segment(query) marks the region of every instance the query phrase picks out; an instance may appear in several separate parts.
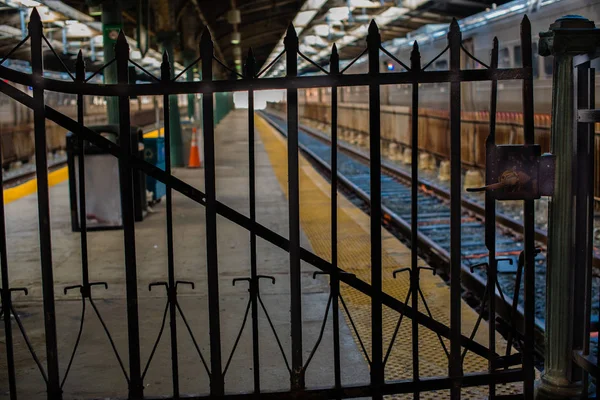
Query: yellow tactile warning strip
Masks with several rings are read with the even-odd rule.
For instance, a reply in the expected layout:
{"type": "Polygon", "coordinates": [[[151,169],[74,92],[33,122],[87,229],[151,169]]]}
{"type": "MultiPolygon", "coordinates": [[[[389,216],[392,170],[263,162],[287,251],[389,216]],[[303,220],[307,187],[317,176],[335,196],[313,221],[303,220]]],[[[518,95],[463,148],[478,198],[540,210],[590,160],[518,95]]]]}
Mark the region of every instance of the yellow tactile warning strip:
{"type": "MultiPolygon", "coordinates": [[[[304,157],[300,157],[300,194],[301,208],[300,212],[301,226],[315,253],[326,259],[331,258],[330,201],[330,185],[308,162],[304,157]]],[[[339,195],[338,210],[338,263],[340,268],[353,273],[365,281],[370,282],[370,260],[369,217],[343,197],[339,195]]],[[[409,289],[409,278],[406,273],[394,280],[391,273],[394,269],[410,266],[410,250],[383,228],[383,290],[404,302],[409,289]]],[[[412,379],[412,353],[411,320],[406,317],[403,321],[386,366],[385,374],[386,380],[412,379]]],[[[286,142],[277,131],[260,116],[256,116],[255,123],[277,178],[286,197],[288,187],[286,142]]],[[[419,327],[420,377],[447,376],[448,366],[447,358],[436,334],[425,328],[419,327]]],[[[449,326],[449,316],[450,293],[449,288],[441,278],[432,275],[427,271],[422,271],[421,288],[434,318],[449,326]]],[[[370,298],[342,283],[341,293],[346,302],[366,348],[370,353],[370,298]]],[[[384,307],[383,314],[384,355],[399,317],[397,312],[384,307]]],[[[487,370],[487,360],[468,352],[464,364],[464,372],[483,372],[487,370]]],[[[463,335],[470,335],[478,314],[463,302],[462,307],[463,335]]],[[[487,387],[463,389],[463,399],[481,399],[487,397],[487,387]]],[[[449,391],[421,393],[421,399],[440,399],[449,398],[449,391]]],[[[497,386],[497,394],[519,393],[520,384],[497,386]]],[[[488,328],[484,320],[475,339],[479,342],[487,345],[488,328]]],[[[497,351],[502,354],[506,347],[501,335],[497,343],[497,351]]],[[[395,396],[390,398],[406,399],[413,398],[412,394],[395,396]]],[[[420,300],[420,311],[425,311],[423,304],[420,300]]],[[[449,350],[449,341],[444,342],[449,350]]],[[[420,265],[426,264],[420,259],[420,265]]]]}
{"type": "MultiPolygon", "coordinates": [[[[9,188],[4,190],[4,205],[34,193],[37,191],[37,179],[32,179],[22,184],[11,188],[9,188]]],[[[68,167],[63,167],[55,171],[50,172],[48,176],[48,180],[49,186],[53,186],[62,182],[68,179],[68,167]]]]}
{"type": "Polygon", "coordinates": [[[143,134],[143,138],[158,138],[159,136],[162,137],[164,136],[164,128],[159,128],[161,129],[156,129],[143,134]]]}

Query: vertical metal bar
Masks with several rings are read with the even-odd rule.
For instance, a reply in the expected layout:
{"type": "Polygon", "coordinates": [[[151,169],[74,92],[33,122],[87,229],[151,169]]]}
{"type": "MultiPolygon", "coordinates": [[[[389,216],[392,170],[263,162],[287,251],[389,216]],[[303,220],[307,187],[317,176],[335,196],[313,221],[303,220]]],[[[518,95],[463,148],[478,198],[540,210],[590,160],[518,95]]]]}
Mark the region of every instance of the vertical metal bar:
{"type": "MultiPolygon", "coordinates": [[[[141,374],[138,303],[134,216],[133,170],[127,159],[134,155],[133,141],[137,152],[137,135],[131,136],[129,95],[122,95],[118,97],[119,119],[119,144],[121,148],[121,156],[119,160],[119,168],[122,217],[124,232],[124,240],[127,310],[130,378],[129,387],[129,399],[143,399],[143,384],[141,374]]],[[[129,47],[123,31],[121,29],[115,47],[118,84],[123,85],[128,85],[128,73],[129,47]]]]}
{"type": "MultiPolygon", "coordinates": [[[[338,175],[338,148],[338,87],[334,85],[331,89],[331,198],[331,261],[333,269],[330,279],[332,302],[333,337],[334,353],[334,383],[337,390],[341,390],[341,363],[339,321],[339,307],[340,285],[338,266],[338,201],[337,197],[338,175]]],[[[330,73],[332,76],[340,74],[339,61],[339,57],[336,44],[334,44],[332,50],[330,61],[330,73]]]]}
{"type": "MultiPolygon", "coordinates": [[[[80,238],[81,242],[82,280],[83,289],[81,294],[89,295],[89,277],[87,235],[87,224],[85,172],[85,153],[84,149],[85,143],[81,135],[78,135],[77,140],[79,150],[78,157],[78,167],[79,217],[80,238]]],[[[80,50],[77,57],[76,66],[76,81],[82,84],[85,80],[85,63],[83,57],[82,51],[80,50]]],[[[84,126],[84,98],[82,94],[77,94],[77,118],[80,125],[84,126]]]]}
{"type": "MultiPolygon", "coordinates": [[[[372,344],[371,384],[373,388],[373,399],[382,399],[382,387],[384,383],[384,369],[382,357],[383,353],[382,316],[382,252],[381,219],[382,215],[381,204],[381,156],[380,133],[380,88],[377,82],[369,82],[369,127],[370,149],[370,222],[371,252],[371,283],[373,290],[373,295],[371,299],[371,322],[372,344]]],[[[379,53],[381,45],[381,39],[377,25],[373,19],[369,27],[367,41],[369,66],[368,74],[375,79],[379,73],[379,53]]]]}
{"type": "MultiPolygon", "coordinates": [[[[594,174],[593,168],[588,170],[590,149],[594,138],[591,134],[590,124],[584,123],[576,123],[575,131],[576,151],[577,156],[575,161],[576,166],[575,227],[575,243],[590,243],[590,237],[593,237],[593,213],[588,215],[590,198],[594,185],[588,186],[590,180],[589,176],[594,174]]],[[[575,289],[573,293],[573,350],[581,350],[589,339],[589,333],[591,310],[591,281],[593,248],[584,245],[574,246],[575,261],[573,271],[573,284],[575,289]],[[590,291],[586,290],[589,285],[590,291]]],[[[578,65],[575,71],[575,85],[576,95],[574,113],[579,109],[589,109],[589,75],[590,61],[578,65]]],[[[573,381],[580,381],[583,377],[582,369],[574,365],[572,376],[573,381]]]]}
{"type": "MultiPolygon", "coordinates": [[[[488,302],[489,308],[489,315],[488,344],[490,352],[490,357],[488,361],[488,369],[489,373],[493,373],[495,367],[496,339],[495,321],[496,319],[496,286],[497,274],[496,251],[496,204],[495,200],[490,192],[486,190],[485,197],[485,240],[488,251],[487,292],[489,296],[488,302]]],[[[491,86],[489,134],[486,141],[486,155],[491,154],[495,146],[495,138],[498,79],[492,79],[491,86]]],[[[490,67],[493,71],[498,68],[499,48],[497,37],[494,36],[490,67]]],[[[490,382],[489,387],[489,400],[495,399],[496,389],[495,383],[490,382]]],[[[492,169],[488,167],[486,170],[486,184],[495,180],[492,169]]],[[[491,160],[486,159],[486,163],[491,160]]],[[[519,291],[518,286],[515,290],[519,291]]]]}
{"type": "MultiPolygon", "coordinates": [[[[300,247],[300,219],[298,144],[298,89],[287,89],[288,147],[288,169],[289,227],[289,233],[290,247],[289,251],[290,263],[291,309],[292,368],[291,381],[292,390],[303,390],[305,385],[302,357],[302,301],[301,278],[300,247]]],[[[295,29],[290,23],[284,42],[286,54],[286,77],[297,77],[297,63],[298,41],[295,29]]]]}
{"type": "MultiPolygon", "coordinates": [[[[588,158],[588,168],[593,171],[595,166],[595,150],[596,146],[595,141],[595,122],[590,125],[590,146],[588,158]]],[[[591,68],[588,70],[589,76],[589,89],[588,94],[589,96],[588,105],[590,109],[595,109],[596,105],[595,98],[595,68],[591,68]]],[[[588,205],[590,215],[593,215],[595,202],[594,198],[595,188],[595,177],[594,173],[588,174],[589,200],[588,205]]],[[[590,315],[592,302],[598,299],[592,298],[592,279],[589,279],[586,283],[586,292],[589,293],[588,305],[587,305],[590,315]]],[[[589,355],[590,339],[589,335],[585,338],[584,345],[584,353],[589,355]]],[[[593,249],[593,235],[589,235],[586,247],[589,249],[593,249]]],[[[588,314],[587,321],[587,333],[590,329],[589,325],[591,317],[588,314]]],[[[599,395],[598,383],[595,386],[596,393],[595,394],[597,399],[599,395]]],[[[597,357],[597,368],[598,364],[599,357],[597,357]]],[[[582,387],[586,388],[587,384],[582,387]]],[[[593,259],[591,261],[593,264],[593,259]]]]}
{"type": "MultiPolygon", "coordinates": [[[[214,106],[212,93],[203,93],[202,98],[204,147],[206,204],[205,208],[206,218],[206,242],[208,290],[211,361],[211,395],[221,397],[224,393],[224,380],[222,371],[219,296],[219,282],[217,244],[216,182],[215,161],[214,124],[214,106]]],[[[209,81],[213,79],[212,63],[214,55],[214,48],[210,33],[207,28],[202,35],[200,46],[200,54],[202,58],[202,81],[209,81]]]]}
{"type": "MultiPolygon", "coordinates": [[[[49,399],[62,399],[59,378],[59,372],[54,294],[51,236],[47,157],[47,146],[46,142],[44,90],[36,84],[33,89],[33,96],[35,105],[34,114],[35,151],[38,203],[39,227],[41,264],[46,346],[47,365],[48,371],[47,393],[49,399]]],[[[39,14],[34,7],[30,19],[29,28],[31,51],[31,57],[32,75],[36,78],[41,79],[43,75],[43,61],[42,44],[43,28],[39,14]]]]}
{"type": "Polygon", "coordinates": [[[460,339],[461,335],[461,281],[460,276],[461,268],[461,181],[461,87],[459,79],[460,65],[461,39],[462,35],[457,20],[453,18],[448,36],[450,55],[450,71],[452,77],[450,95],[450,113],[451,155],[450,159],[451,167],[451,261],[451,298],[450,323],[451,333],[449,374],[453,381],[451,392],[451,399],[456,400],[461,398],[461,385],[462,367],[460,339]]]}
{"type": "MultiPolygon", "coordinates": [[[[2,287],[0,292],[1,300],[0,315],[4,320],[5,343],[7,364],[7,371],[9,386],[9,392],[10,400],[17,400],[16,377],[14,355],[11,312],[12,308],[12,303],[8,270],[7,249],[4,199],[3,182],[3,174],[0,170],[0,268],[2,287]]],[[[1,141],[0,142],[0,167],[3,163],[1,141]]]]}
{"type": "MultiPolygon", "coordinates": [[[[419,174],[418,170],[419,122],[419,88],[418,77],[421,70],[421,57],[418,44],[415,40],[411,54],[411,71],[415,76],[412,86],[411,127],[412,131],[411,144],[411,287],[411,304],[414,311],[418,311],[419,297],[418,241],[418,200],[419,174]]],[[[413,381],[420,381],[419,364],[419,324],[416,318],[412,318],[412,349],[413,381]]],[[[415,384],[414,400],[420,399],[420,391],[415,384]]]]}
{"type": "MultiPolygon", "coordinates": [[[[167,183],[166,188],[166,212],[167,256],[169,303],[172,371],[173,398],[179,398],[178,352],[177,335],[177,311],[176,282],[174,264],[173,220],[172,199],[172,187],[167,183]]],[[[165,151],[165,172],[170,175],[172,172],[171,152],[170,107],[169,96],[164,94],[163,99],[164,141],[165,151]]],[[[171,80],[171,73],[170,61],[168,57],[168,52],[163,52],[163,58],[161,66],[161,81],[169,83],[171,80]]]]}
{"type": "MultiPolygon", "coordinates": [[[[524,314],[525,318],[523,359],[524,377],[524,396],[526,400],[534,399],[534,382],[535,378],[534,355],[535,317],[535,235],[535,213],[533,200],[524,200],[524,248],[525,256],[524,295],[525,309],[524,314]]],[[[521,26],[521,47],[523,67],[531,72],[528,77],[523,79],[522,90],[524,137],[525,145],[535,144],[534,133],[533,77],[532,70],[532,50],[531,27],[528,17],[524,16],[521,26]]]]}
{"type": "MultiPolygon", "coordinates": [[[[253,367],[254,381],[254,393],[260,394],[260,364],[259,341],[258,310],[258,292],[259,288],[257,268],[257,249],[256,232],[250,231],[250,249],[251,273],[250,288],[252,320],[253,367]]],[[[248,90],[248,132],[249,142],[248,146],[249,158],[249,196],[250,218],[253,223],[256,221],[256,203],[255,150],[254,102],[254,90],[248,90]]],[[[256,71],[256,61],[251,47],[248,53],[245,69],[245,74],[247,79],[255,79],[256,71]]]]}

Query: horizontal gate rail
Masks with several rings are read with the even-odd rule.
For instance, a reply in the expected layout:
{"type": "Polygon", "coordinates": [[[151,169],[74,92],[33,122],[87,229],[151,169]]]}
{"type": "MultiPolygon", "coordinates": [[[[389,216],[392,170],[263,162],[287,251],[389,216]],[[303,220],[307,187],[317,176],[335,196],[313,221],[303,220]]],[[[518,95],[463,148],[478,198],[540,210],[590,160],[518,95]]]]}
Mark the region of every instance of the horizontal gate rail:
{"type": "MultiPolygon", "coordinates": [[[[91,84],[87,78],[82,56],[78,57],[74,81],[61,81],[44,77],[41,56],[44,37],[40,16],[34,10],[30,24],[33,74],[28,74],[0,66],[0,92],[34,111],[40,235],[46,331],[47,367],[41,371],[46,378],[49,400],[62,400],[62,390],[77,350],[83,329],[86,299],[90,301],[102,324],[129,385],[129,400],[144,399],[144,379],[162,336],[168,315],[170,320],[173,399],[180,398],[177,329],[177,314],[181,316],[209,378],[211,395],[184,398],[199,399],[214,397],[233,399],[351,398],[369,396],[380,400],[385,395],[411,393],[417,398],[425,391],[450,390],[452,399],[460,399],[463,387],[488,386],[490,399],[496,398],[496,384],[525,381],[524,397],[531,400],[533,384],[533,246],[533,202],[526,202],[525,261],[525,348],[523,353],[499,355],[495,347],[496,333],[491,322],[488,347],[461,333],[461,297],[461,190],[460,83],[476,81],[491,81],[494,88],[502,80],[522,80],[526,141],[533,145],[531,38],[529,20],[523,19],[521,36],[524,68],[498,69],[498,42],[494,41],[494,56],[489,66],[476,59],[486,69],[464,70],[460,68],[461,56],[474,57],[462,46],[460,27],[455,19],[451,25],[448,36],[450,71],[427,71],[422,68],[418,44],[414,43],[410,66],[405,72],[385,73],[380,71],[380,51],[405,66],[382,46],[378,26],[371,22],[365,52],[369,61],[369,72],[365,74],[344,74],[345,70],[340,71],[337,50],[333,48],[328,71],[300,52],[295,28],[290,24],[284,41],[285,53],[287,77],[258,79],[272,64],[258,73],[251,50],[242,76],[215,57],[213,41],[208,30],[203,33],[199,46],[200,57],[175,77],[165,53],[159,79],[130,60],[127,42],[122,31],[116,43],[116,56],[97,72],[115,62],[119,84],[91,84]],[[386,210],[382,205],[382,182],[380,85],[411,84],[413,101],[412,118],[418,119],[419,83],[451,83],[451,234],[450,328],[433,318],[419,285],[417,245],[418,238],[418,124],[413,124],[412,199],[411,303],[401,301],[383,290],[383,262],[381,217],[386,210]],[[118,159],[124,235],[129,370],[124,367],[110,334],[92,300],[91,287],[105,282],[89,282],[84,194],[79,200],[81,211],[82,283],[65,289],[80,288],[82,300],[82,313],[79,332],[62,382],[59,376],[49,210],[45,132],[45,120],[51,121],[76,135],[79,145],[80,190],[85,188],[83,143],[88,142],[118,159]],[[332,262],[328,261],[301,246],[299,156],[298,89],[320,87],[340,88],[344,86],[368,86],[370,99],[369,148],[371,268],[371,284],[337,267],[337,186],[342,180],[337,178],[337,125],[333,126],[331,209],[332,262]],[[177,94],[202,94],[204,149],[204,192],[172,175],[168,123],[165,128],[167,154],[165,171],[137,156],[128,137],[116,144],[83,125],[83,97],[87,95],[117,97],[119,108],[119,132],[130,132],[130,99],[135,96],[163,96],[165,122],[170,119],[169,96],[177,94]],[[140,171],[166,185],[167,281],[154,282],[148,287],[165,286],[167,298],[158,335],[144,366],[140,358],[140,336],[132,179],[134,171],[140,171]],[[255,91],[287,88],[289,240],[256,221],[254,128],[253,119],[255,91]],[[210,360],[206,361],[177,300],[177,285],[195,283],[176,280],[174,262],[172,192],[177,192],[205,207],[210,360]],[[250,217],[216,200],[214,93],[248,91],[250,217]],[[248,281],[250,294],[239,333],[224,365],[223,360],[219,297],[219,269],[217,253],[217,215],[247,230],[250,235],[250,277],[233,281],[248,281]],[[341,385],[339,302],[345,306],[340,291],[341,282],[371,298],[371,354],[365,353],[370,365],[370,383],[363,385],[341,385]],[[259,237],[290,254],[291,356],[289,362],[261,297],[258,283],[261,278],[274,279],[257,273],[256,241],[259,237]],[[302,277],[301,260],[330,275],[330,291],[320,332],[307,360],[303,359],[302,277]],[[398,328],[403,317],[412,319],[412,380],[386,381],[386,360],[383,345],[383,305],[399,313],[398,328]],[[259,334],[258,319],[259,306],[264,312],[287,365],[290,377],[290,391],[264,393],[260,390],[259,334]],[[254,393],[227,395],[224,379],[249,315],[252,319],[252,338],[254,393]],[[333,311],[334,387],[306,389],[305,372],[321,343],[330,307],[333,311]],[[419,330],[421,326],[436,333],[446,350],[443,338],[450,340],[447,377],[421,377],[419,370],[419,330]],[[44,103],[44,91],[77,94],[77,121],[44,103]],[[488,372],[464,374],[463,359],[467,350],[489,361],[488,372]],[[298,56],[319,67],[324,76],[297,76],[298,56]],[[198,82],[177,82],[177,78],[202,59],[202,80],[198,82]],[[128,83],[128,67],[130,63],[154,79],[147,84],[128,83]],[[213,60],[242,79],[217,80],[213,78],[213,60]],[[15,87],[11,83],[33,87],[33,97],[15,87]],[[419,312],[419,298],[428,312],[419,312]]],[[[6,245],[4,209],[0,207],[0,241],[3,315],[8,316],[13,308],[5,251],[6,245]]],[[[5,319],[9,381],[11,400],[16,400],[16,382],[10,317],[5,319]]],[[[488,289],[490,321],[494,321],[495,273],[493,235],[488,233],[490,260],[488,289]]],[[[495,220],[494,200],[486,200],[487,217],[495,220]]],[[[338,102],[336,92],[332,99],[332,121],[336,122],[338,102]]],[[[497,90],[493,90],[491,101],[495,110],[497,90]]],[[[386,352],[391,352],[397,330],[386,352]]],[[[489,129],[493,132],[495,120],[491,117],[489,129]]]]}

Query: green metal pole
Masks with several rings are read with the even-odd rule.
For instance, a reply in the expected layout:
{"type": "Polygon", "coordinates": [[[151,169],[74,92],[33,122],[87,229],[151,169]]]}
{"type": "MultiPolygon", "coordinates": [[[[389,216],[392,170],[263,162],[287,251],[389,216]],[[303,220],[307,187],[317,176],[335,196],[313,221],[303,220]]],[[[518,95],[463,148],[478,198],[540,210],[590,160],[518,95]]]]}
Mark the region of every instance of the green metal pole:
{"type": "Polygon", "coordinates": [[[582,243],[575,243],[575,198],[577,191],[576,103],[574,77],[574,56],[591,52],[600,44],[600,29],[595,29],[594,23],[580,16],[569,15],[559,19],[550,26],[550,31],[540,33],[539,53],[543,56],[555,55],[553,80],[551,142],[551,149],[556,158],[555,187],[549,210],[548,247],[546,281],[546,322],[544,372],[537,388],[536,398],[540,400],[559,399],[580,399],[583,388],[573,367],[573,323],[575,290],[583,290],[574,286],[574,276],[576,255],[574,248],[586,245],[582,243]]]}
{"type": "MultiPolygon", "coordinates": [[[[170,129],[171,158],[172,166],[175,167],[184,167],[182,140],[181,119],[178,103],[178,96],[174,95],[169,96],[170,116],[170,121],[168,121],[170,129]]],[[[168,54],[171,65],[171,78],[174,78],[175,74],[174,61],[175,57],[174,53],[173,42],[176,36],[175,32],[167,34],[163,34],[161,44],[163,48],[168,54]]]]}
{"type": "MultiPolygon", "coordinates": [[[[104,63],[109,62],[115,58],[115,46],[118,35],[123,25],[121,5],[119,1],[108,0],[102,4],[102,16],[101,18],[103,31],[104,63]]],[[[106,97],[108,122],[110,124],[119,124],[119,118],[118,97],[106,97]]],[[[104,83],[109,84],[117,83],[117,74],[116,63],[114,63],[105,69],[103,75],[104,83]]]]}
{"type": "MultiPolygon", "coordinates": [[[[187,110],[188,118],[192,119],[196,119],[195,110],[195,94],[187,94],[187,110]]],[[[188,51],[184,53],[184,62],[186,67],[192,63],[197,59],[196,54],[188,51]]],[[[188,70],[186,74],[186,78],[188,82],[194,81],[196,67],[193,67],[188,70]]]]}

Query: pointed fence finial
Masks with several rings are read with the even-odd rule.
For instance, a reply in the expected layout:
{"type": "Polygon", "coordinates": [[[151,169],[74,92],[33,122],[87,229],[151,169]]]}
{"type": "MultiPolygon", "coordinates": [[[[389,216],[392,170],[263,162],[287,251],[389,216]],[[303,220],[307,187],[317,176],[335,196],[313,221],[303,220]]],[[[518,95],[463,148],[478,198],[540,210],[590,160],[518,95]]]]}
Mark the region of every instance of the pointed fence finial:
{"type": "Polygon", "coordinates": [[[369,48],[375,47],[379,48],[381,44],[381,39],[379,31],[379,29],[375,20],[371,20],[368,30],[367,40],[367,44],[369,48]]]}
{"type": "Polygon", "coordinates": [[[298,39],[296,31],[294,26],[293,23],[290,23],[287,29],[285,38],[284,39],[284,45],[287,51],[288,50],[297,51],[298,43],[298,39]]]}
{"type": "Polygon", "coordinates": [[[250,79],[255,78],[256,74],[256,61],[255,57],[253,53],[252,47],[250,47],[248,51],[248,52],[245,65],[245,77],[250,79]]]}
{"type": "Polygon", "coordinates": [[[212,58],[214,54],[214,46],[211,34],[208,28],[205,28],[201,36],[200,45],[200,53],[203,59],[203,60],[207,60],[208,57],[212,58]]]}
{"type": "Polygon", "coordinates": [[[410,58],[411,60],[411,70],[416,71],[421,69],[421,57],[418,42],[415,40],[413,44],[413,49],[412,49],[410,58]]]}
{"type": "Polygon", "coordinates": [[[115,50],[118,56],[119,52],[128,53],[129,51],[129,45],[127,41],[127,39],[123,30],[121,29],[117,38],[115,45],[115,50]]]}
{"type": "Polygon", "coordinates": [[[164,49],[162,57],[161,70],[161,80],[170,80],[171,76],[171,69],[169,56],[167,51],[165,50],[164,49]]]}
{"type": "Polygon", "coordinates": [[[85,81],[85,63],[82,50],[80,49],[78,53],[77,58],[75,64],[75,72],[76,80],[81,82],[85,81]]]}
{"type": "Polygon", "coordinates": [[[337,47],[335,43],[333,45],[331,54],[330,59],[330,73],[333,74],[338,74],[339,72],[339,57],[337,47]]]}
{"type": "Polygon", "coordinates": [[[41,17],[37,9],[37,8],[34,7],[32,11],[30,16],[30,20],[29,24],[36,23],[41,23],[41,17]]]}

